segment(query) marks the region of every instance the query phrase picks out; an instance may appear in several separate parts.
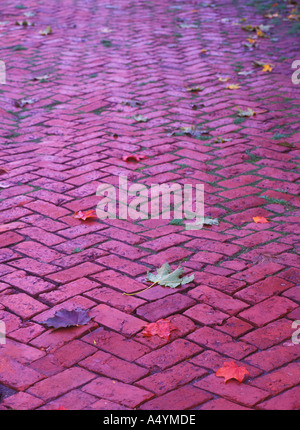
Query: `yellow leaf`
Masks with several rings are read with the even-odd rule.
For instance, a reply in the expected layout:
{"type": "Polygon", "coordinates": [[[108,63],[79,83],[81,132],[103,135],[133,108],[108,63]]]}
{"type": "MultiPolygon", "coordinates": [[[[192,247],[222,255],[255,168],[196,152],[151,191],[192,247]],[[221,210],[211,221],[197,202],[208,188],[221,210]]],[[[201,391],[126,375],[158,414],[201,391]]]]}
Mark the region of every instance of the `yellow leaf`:
{"type": "Polygon", "coordinates": [[[265,33],[259,29],[257,29],[256,32],[257,36],[260,37],[265,37],[265,33]]]}
{"type": "Polygon", "coordinates": [[[227,77],[220,77],[217,79],[221,82],[226,82],[231,78],[227,77]]]}
{"type": "Polygon", "coordinates": [[[237,84],[229,84],[231,85],[227,85],[226,88],[232,90],[238,89],[241,87],[237,84]]]}
{"type": "Polygon", "coordinates": [[[271,72],[273,70],[273,66],[272,68],[269,64],[264,64],[263,67],[262,71],[265,72],[271,72]]]}

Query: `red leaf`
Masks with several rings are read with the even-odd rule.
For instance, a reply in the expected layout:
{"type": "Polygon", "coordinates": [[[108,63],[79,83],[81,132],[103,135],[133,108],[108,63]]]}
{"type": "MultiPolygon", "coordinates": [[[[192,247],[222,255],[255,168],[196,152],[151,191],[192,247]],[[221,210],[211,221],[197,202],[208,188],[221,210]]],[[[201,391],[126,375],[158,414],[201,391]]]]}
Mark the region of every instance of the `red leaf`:
{"type": "Polygon", "coordinates": [[[89,218],[93,218],[97,216],[96,214],[96,210],[89,210],[87,211],[81,211],[75,212],[74,217],[74,218],[82,220],[84,220],[84,221],[89,218]]]}
{"type": "Polygon", "coordinates": [[[223,367],[219,368],[216,373],[215,375],[219,377],[224,377],[225,379],[225,384],[228,380],[232,379],[237,379],[240,383],[244,380],[245,376],[248,376],[249,374],[248,370],[244,367],[243,366],[239,366],[233,361],[229,361],[231,362],[225,362],[223,367]]]}
{"type": "Polygon", "coordinates": [[[149,323],[145,328],[142,333],[144,336],[149,337],[156,335],[164,339],[169,339],[172,330],[174,330],[178,328],[169,321],[169,320],[165,319],[161,319],[153,323],[149,323]]]}
{"type": "Polygon", "coordinates": [[[122,159],[123,161],[128,162],[138,162],[142,160],[147,159],[148,157],[144,155],[140,155],[130,154],[132,155],[123,156],[122,159]]]}

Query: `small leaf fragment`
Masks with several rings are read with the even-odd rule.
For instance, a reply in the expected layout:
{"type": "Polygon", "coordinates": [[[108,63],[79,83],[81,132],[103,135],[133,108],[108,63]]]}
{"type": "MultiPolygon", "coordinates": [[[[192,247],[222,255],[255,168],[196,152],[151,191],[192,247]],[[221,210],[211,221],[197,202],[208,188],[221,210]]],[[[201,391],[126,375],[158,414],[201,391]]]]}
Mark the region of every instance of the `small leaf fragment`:
{"type": "Polygon", "coordinates": [[[140,122],[147,122],[148,120],[148,118],[141,115],[135,115],[134,114],[133,119],[135,119],[135,121],[140,122]]]}
{"type": "Polygon", "coordinates": [[[96,211],[97,210],[91,209],[93,210],[83,211],[79,211],[75,212],[74,217],[74,218],[79,219],[84,221],[88,219],[89,218],[93,218],[97,216],[96,211]]]}
{"type": "Polygon", "coordinates": [[[148,159],[148,157],[144,155],[140,155],[132,154],[131,155],[123,156],[122,159],[123,161],[128,162],[133,162],[135,163],[145,159],[148,159]]]}
{"type": "Polygon", "coordinates": [[[257,217],[253,217],[254,222],[257,223],[267,223],[269,222],[268,219],[264,218],[266,217],[260,216],[255,216],[257,217]]]}
{"type": "Polygon", "coordinates": [[[251,109],[252,108],[247,108],[247,110],[243,110],[239,108],[238,109],[238,114],[236,114],[240,117],[251,117],[256,115],[256,112],[251,109]]]}
{"type": "Polygon", "coordinates": [[[46,35],[50,35],[52,34],[52,30],[51,26],[47,26],[46,29],[38,31],[40,32],[38,33],[44,36],[46,35]]]}
{"type": "Polygon", "coordinates": [[[239,84],[231,84],[229,85],[228,86],[227,84],[226,89],[235,90],[240,88],[239,84]]]}

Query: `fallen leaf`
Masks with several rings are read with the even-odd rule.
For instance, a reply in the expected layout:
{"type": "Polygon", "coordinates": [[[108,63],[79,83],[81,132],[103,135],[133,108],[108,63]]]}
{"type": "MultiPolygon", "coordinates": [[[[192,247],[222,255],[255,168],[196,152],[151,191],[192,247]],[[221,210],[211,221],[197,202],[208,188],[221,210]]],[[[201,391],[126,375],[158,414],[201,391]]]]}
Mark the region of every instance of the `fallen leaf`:
{"type": "Polygon", "coordinates": [[[251,109],[252,108],[247,108],[247,110],[243,110],[239,108],[238,109],[238,114],[236,114],[240,117],[251,117],[256,115],[256,112],[251,109]]]}
{"type": "Polygon", "coordinates": [[[18,21],[17,20],[16,25],[25,27],[30,26],[34,26],[34,23],[29,22],[31,21],[24,20],[22,21],[18,21]]]}
{"type": "Polygon", "coordinates": [[[265,17],[271,19],[279,16],[279,14],[277,13],[268,13],[263,16],[265,17]]]}
{"type": "Polygon", "coordinates": [[[196,86],[194,87],[188,87],[186,88],[188,92],[196,92],[203,91],[204,89],[204,87],[200,86],[196,86]]]}
{"type": "Polygon", "coordinates": [[[155,284],[158,284],[162,286],[167,286],[171,288],[175,288],[180,285],[184,285],[193,281],[194,279],[194,275],[182,277],[180,276],[184,273],[184,268],[179,267],[172,272],[168,263],[165,263],[158,269],[156,274],[151,273],[147,271],[147,279],[155,284]]]}
{"type": "Polygon", "coordinates": [[[13,223],[5,224],[0,225],[0,233],[16,229],[21,228],[25,226],[25,224],[21,222],[11,222],[13,223]]]}
{"type": "Polygon", "coordinates": [[[127,101],[122,101],[121,104],[126,106],[135,107],[141,106],[143,103],[139,101],[131,100],[125,100],[127,101]]]}
{"type": "Polygon", "coordinates": [[[25,12],[24,15],[24,16],[28,17],[32,17],[36,15],[36,13],[32,11],[27,11],[29,12],[25,12]]]}
{"type": "Polygon", "coordinates": [[[52,34],[52,30],[51,26],[47,26],[45,30],[41,30],[40,29],[39,34],[43,35],[43,36],[52,34]]]}
{"type": "Polygon", "coordinates": [[[266,217],[260,216],[255,216],[257,217],[253,217],[254,222],[257,223],[267,223],[269,222],[268,219],[264,218],[266,217]]]}
{"type": "Polygon", "coordinates": [[[247,76],[253,73],[255,71],[251,70],[248,70],[250,71],[242,71],[238,72],[238,76],[239,75],[247,76]]]}
{"type": "Polygon", "coordinates": [[[218,219],[208,218],[210,217],[204,217],[203,220],[203,225],[219,225],[219,223],[218,219]]]}
{"type": "Polygon", "coordinates": [[[134,114],[133,119],[135,119],[135,121],[140,122],[147,122],[148,120],[148,118],[141,115],[135,115],[134,114]]]}
{"type": "Polygon", "coordinates": [[[64,328],[68,327],[85,325],[92,319],[88,315],[88,311],[78,308],[77,309],[70,311],[63,309],[56,312],[54,317],[50,318],[46,321],[41,323],[49,327],[53,327],[57,329],[60,328],[64,328]]]}
{"type": "Polygon", "coordinates": [[[233,140],[230,138],[217,137],[214,141],[214,143],[221,143],[230,142],[233,140]]]}
{"type": "Polygon", "coordinates": [[[36,101],[33,99],[23,99],[19,101],[15,101],[15,106],[21,108],[22,108],[28,104],[32,104],[36,101]]]}
{"type": "Polygon", "coordinates": [[[9,170],[3,167],[0,167],[0,175],[4,174],[9,172],[9,170]]]}
{"type": "Polygon", "coordinates": [[[35,81],[43,82],[47,81],[47,80],[49,77],[50,76],[46,74],[44,75],[38,76],[32,79],[35,81]]]}
{"type": "Polygon", "coordinates": [[[131,155],[123,156],[122,159],[123,161],[128,162],[138,162],[142,160],[147,159],[148,157],[144,155],[140,155],[132,154],[131,155]]]}
{"type": "Polygon", "coordinates": [[[235,379],[241,383],[246,378],[244,377],[249,376],[249,372],[246,368],[242,366],[238,366],[234,361],[229,361],[231,362],[225,362],[223,367],[219,368],[216,373],[215,375],[218,377],[224,377],[225,379],[225,384],[228,380],[232,379],[235,379]]]}
{"type": "Polygon", "coordinates": [[[157,284],[163,286],[167,286],[171,288],[175,288],[180,285],[184,285],[189,283],[194,280],[194,274],[189,276],[181,277],[185,268],[179,267],[172,272],[168,263],[164,263],[158,270],[157,268],[157,273],[155,274],[147,272],[147,279],[153,283],[144,289],[133,293],[122,293],[129,296],[133,295],[138,294],[147,290],[151,288],[157,284]]]}
{"type": "Polygon", "coordinates": [[[172,322],[166,319],[161,319],[153,323],[149,323],[142,332],[142,335],[146,337],[151,337],[156,335],[163,339],[169,340],[170,334],[171,336],[171,331],[178,329],[172,322]]]}
{"type": "Polygon", "coordinates": [[[267,65],[273,68],[276,67],[272,64],[271,64],[261,61],[255,61],[257,60],[253,61],[254,65],[257,67],[263,67],[267,65]]]}
{"type": "Polygon", "coordinates": [[[198,138],[205,134],[209,134],[209,131],[201,128],[201,127],[194,125],[193,126],[187,127],[181,127],[178,129],[176,129],[168,133],[169,136],[186,136],[191,137],[198,138]]]}
{"type": "Polygon", "coordinates": [[[96,211],[97,210],[91,209],[93,210],[83,211],[79,211],[75,212],[74,217],[74,218],[79,219],[84,221],[89,218],[93,218],[97,216],[96,211]]]}
{"type": "Polygon", "coordinates": [[[182,28],[188,29],[191,28],[198,28],[198,26],[194,24],[181,23],[178,25],[182,28]]]}
{"type": "Polygon", "coordinates": [[[264,65],[263,66],[263,67],[262,71],[265,72],[271,72],[273,69],[274,68],[270,66],[272,65],[266,64],[264,65]]]}
{"type": "Polygon", "coordinates": [[[217,79],[221,82],[226,82],[231,78],[227,77],[220,77],[217,79]]]}
{"type": "Polygon", "coordinates": [[[238,89],[241,87],[237,84],[229,84],[231,85],[227,85],[226,88],[227,89],[233,90],[238,89]]]}

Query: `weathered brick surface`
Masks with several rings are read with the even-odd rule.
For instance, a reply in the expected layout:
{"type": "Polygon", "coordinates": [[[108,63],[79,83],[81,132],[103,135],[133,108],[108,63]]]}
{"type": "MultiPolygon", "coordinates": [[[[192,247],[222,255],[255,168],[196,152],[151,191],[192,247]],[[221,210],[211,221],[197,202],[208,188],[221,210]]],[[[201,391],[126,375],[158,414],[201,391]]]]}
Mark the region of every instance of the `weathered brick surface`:
{"type": "Polygon", "coordinates": [[[0,86],[0,321],[5,323],[7,342],[0,346],[0,383],[16,392],[0,401],[0,409],[76,409],[80,410],[175,409],[213,410],[222,409],[299,409],[298,372],[299,344],[292,342],[294,320],[300,320],[299,295],[299,177],[297,170],[300,145],[298,87],[292,80],[292,62],[298,59],[299,43],[296,5],[285,2],[273,5],[229,0],[207,4],[190,0],[175,3],[170,0],[145,2],[114,1],[112,6],[99,0],[56,2],[1,0],[1,60],[6,64],[6,83],[0,86]],[[171,222],[172,214],[162,219],[97,219],[83,221],[74,217],[74,211],[95,209],[101,197],[95,194],[100,183],[118,185],[120,175],[127,177],[128,184],[205,184],[204,215],[219,222],[194,231],[178,222],[171,222]],[[174,270],[179,265],[195,275],[192,283],[174,288],[152,285],[146,277],[167,261],[174,270]],[[44,323],[60,309],[74,310],[79,307],[88,311],[91,320],[87,325],[51,330],[44,323]],[[241,384],[214,376],[218,368],[231,359],[248,369],[251,377],[241,384]],[[169,319],[176,327],[167,338],[143,336],[144,326],[161,318],[169,319]],[[243,25],[272,25],[265,35],[244,30],[243,25]],[[121,157],[134,154],[146,156],[138,162],[127,162],[121,157]],[[273,65],[269,72],[253,65],[254,61],[273,65]],[[238,109],[255,111],[253,117],[240,117],[238,109]],[[268,223],[254,223],[255,216],[266,216],[268,223]],[[38,33],[51,25],[52,35],[38,33]],[[35,25],[16,25],[25,19],[35,25]],[[254,37],[258,46],[246,44],[254,37]],[[277,13],[276,22],[267,17],[277,13]],[[227,87],[231,84],[239,84],[234,90],[227,87]],[[26,11],[36,14],[26,18],[26,11]]]}

